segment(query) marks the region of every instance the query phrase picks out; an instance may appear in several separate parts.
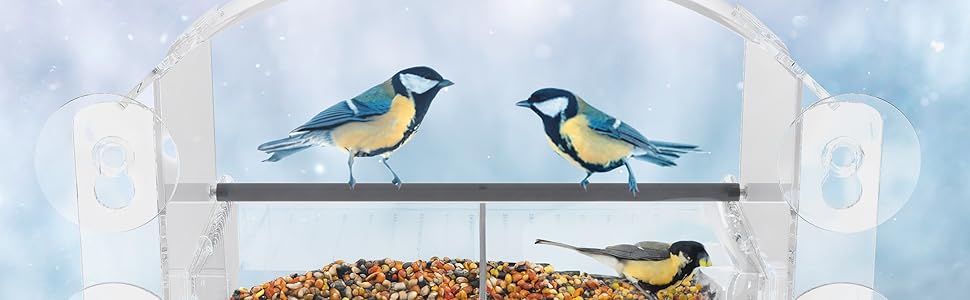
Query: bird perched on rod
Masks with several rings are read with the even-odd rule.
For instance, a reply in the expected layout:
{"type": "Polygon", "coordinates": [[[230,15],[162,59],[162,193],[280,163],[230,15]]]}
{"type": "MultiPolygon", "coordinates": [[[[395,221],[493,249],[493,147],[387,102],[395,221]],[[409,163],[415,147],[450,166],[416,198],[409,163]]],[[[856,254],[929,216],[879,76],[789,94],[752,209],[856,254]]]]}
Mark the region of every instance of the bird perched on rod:
{"type": "Polygon", "coordinates": [[[382,162],[393,176],[392,183],[398,187],[403,183],[387,162],[392,153],[407,142],[420,125],[437,93],[443,88],[454,84],[429,67],[418,66],[399,71],[389,79],[365,91],[357,96],[340,102],[319,113],[306,123],[292,130],[286,138],[267,142],[258,146],[258,150],[272,155],[264,161],[275,162],[312,146],[335,147],[348,152],[349,184],[352,190],[356,182],[353,174],[354,158],[361,157],[382,156],[382,162]]]}
{"type": "Polygon", "coordinates": [[[609,246],[604,249],[594,248],[583,248],[552,241],[537,239],[534,244],[551,245],[576,251],[612,268],[622,277],[626,278],[646,295],[648,290],[652,294],[678,284],[694,272],[695,268],[711,266],[709,256],[702,244],[695,241],[679,241],[672,244],[653,241],[643,241],[634,245],[624,244],[609,246]]]}
{"type": "Polygon", "coordinates": [[[586,176],[581,182],[583,189],[587,188],[589,177],[595,172],[607,172],[624,165],[629,173],[628,181],[630,190],[635,194],[638,190],[635,177],[627,161],[631,157],[665,167],[676,166],[675,160],[682,154],[701,151],[695,145],[649,140],[628,124],[597,109],[569,91],[555,88],[545,88],[535,91],[528,99],[516,103],[516,105],[529,108],[541,118],[548,140],[554,151],[574,165],[586,171],[586,176]]]}

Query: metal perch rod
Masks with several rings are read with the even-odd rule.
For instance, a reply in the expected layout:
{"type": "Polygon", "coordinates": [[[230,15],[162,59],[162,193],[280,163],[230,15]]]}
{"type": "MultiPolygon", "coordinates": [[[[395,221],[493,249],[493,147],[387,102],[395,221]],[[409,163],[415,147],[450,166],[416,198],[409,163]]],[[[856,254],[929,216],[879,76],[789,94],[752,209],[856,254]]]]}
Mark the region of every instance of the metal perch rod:
{"type": "Polygon", "coordinates": [[[341,183],[218,183],[214,188],[217,201],[247,202],[309,202],[313,201],[326,202],[649,202],[653,201],[686,202],[721,202],[738,201],[742,193],[740,185],[736,183],[644,183],[638,184],[640,192],[633,196],[626,183],[610,183],[590,184],[588,191],[584,191],[579,184],[573,183],[422,183],[406,184],[400,189],[390,184],[358,184],[354,190],[350,190],[347,184],[341,183]]]}

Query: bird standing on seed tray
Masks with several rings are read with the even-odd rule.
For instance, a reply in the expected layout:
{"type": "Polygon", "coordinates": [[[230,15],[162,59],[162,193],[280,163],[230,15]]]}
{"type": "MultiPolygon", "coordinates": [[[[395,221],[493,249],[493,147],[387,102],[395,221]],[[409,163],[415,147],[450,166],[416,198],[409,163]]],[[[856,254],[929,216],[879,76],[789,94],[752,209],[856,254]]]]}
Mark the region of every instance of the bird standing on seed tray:
{"type": "Polygon", "coordinates": [[[679,284],[690,276],[697,267],[711,267],[709,256],[702,244],[694,241],[680,241],[670,244],[661,242],[649,241],[640,242],[634,245],[624,244],[609,246],[604,249],[594,248],[583,248],[552,241],[537,239],[534,244],[550,245],[570,249],[590,257],[614,269],[622,277],[627,279],[642,292],[649,297],[654,296],[656,292],[679,284]]]}
{"type": "Polygon", "coordinates": [[[382,162],[393,176],[392,183],[400,188],[402,181],[387,162],[391,154],[409,140],[413,133],[417,130],[429,108],[432,101],[440,90],[454,84],[431,68],[420,66],[399,71],[389,79],[369,89],[356,97],[342,101],[321,112],[304,124],[291,131],[288,137],[259,145],[257,149],[272,155],[264,161],[275,162],[312,146],[336,147],[348,152],[349,186],[353,189],[356,182],[353,175],[354,158],[361,157],[382,156],[382,162]]]}
{"type": "Polygon", "coordinates": [[[633,172],[628,163],[630,157],[646,161],[664,167],[676,166],[675,160],[682,154],[701,151],[695,145],[649,140],[631,126],[595,108],[573,93],[566,90],[551,88],[545,88],[534,92],[529,99],[518,102],[518,106],[529,108],[535,112],[542,120],[547,137],[554,151],[571,163],[586,171],[587,175],[581,182],[582,187],[586,189],[589,177],[595,172],[607,172],[624,165],[629,174],[628,180],[630,191],[635,194],[638,190],[633,172]]]}

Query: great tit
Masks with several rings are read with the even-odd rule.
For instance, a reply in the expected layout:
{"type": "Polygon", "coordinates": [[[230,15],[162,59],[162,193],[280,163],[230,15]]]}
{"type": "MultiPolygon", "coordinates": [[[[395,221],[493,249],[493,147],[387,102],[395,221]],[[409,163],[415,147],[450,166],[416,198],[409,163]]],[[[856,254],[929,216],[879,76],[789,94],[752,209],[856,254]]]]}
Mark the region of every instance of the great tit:
{"type": "Polygon", "coordinates": [[[515,103],[519,106],[529,108],[541,118],[548,140],[554,151],[574,165],[586,171],[586,177],[580,182],[583,188],[587,188],[589,177],[595,172],[607,172],[624,165],[629,173],[628,183],[630,189],[634,194],[638,191],[634,175],[628,163],[628,158],[632,157],[665,167],[677,166],[673,160],[679,158],[681,154],[700,151],[696,145],[649,140],[631,126],[593,107],[578,96],[567,90],[552,88],[545,88],[535,91],[528,99],[515,103]]]}
{"type": "Polygon", "coordinates": [[[545,240],[537,239],[534,244],[550,245],[573,250],[590,257],[601,263],[613,268],[620,276],[626,278],[646,295],[654,294],[671,286],[675,286],[692,274],[697,267],[711,267],[709,256],[702,244],[695,241],[679,241],[672,244],[653,241],[643,241],[634,245],[624,244],[609,246],[604,249],[592,248],[581,248],[562,243],[545,240]]]}
{"type": "Polygon", "coordinates": [[[382,156],[382,162],[393,176],[392,183],[399,188],[402,182],[387,162],[391,154],[406,142],[418,128],[426,114],[432,101],[440,90],[454,84],[429,67],[419,66],[399,71],[389,79],[367,90],[355,97],[340,102],[319,113],[306,123],[292,130],[286,138],[267,142],[258,146],[258,150],[272,155],[264,161],[274,162],[313,146],[335,147],[348,152],[349,184],[352,190],[356,182],[353,175],[353,164],[356,157],[382,156]]]}

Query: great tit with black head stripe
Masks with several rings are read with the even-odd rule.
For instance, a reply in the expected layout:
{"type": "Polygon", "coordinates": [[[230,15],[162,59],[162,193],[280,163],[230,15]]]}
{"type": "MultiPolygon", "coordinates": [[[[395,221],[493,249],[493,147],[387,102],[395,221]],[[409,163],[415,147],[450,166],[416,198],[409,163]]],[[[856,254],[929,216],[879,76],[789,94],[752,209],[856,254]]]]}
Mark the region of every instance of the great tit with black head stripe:
{"type": "Polygon", "coordinates": [[[635,195],[638,190],[633,172],[628,163],[630,157],[646,161],[664,167],[676,166],[674,160],[687,153],[700,151],[696,145],[685,144],[653,140],[649,140],[628,124],[597,109],[569,91],[555,88],[544,88],[534,92],[529,99],[518,102],[518,106],[529,108],[541,118],[549,142],[555,152],[574,165],[586,171],[586,177],[580,182],[583,188],[587,188],[589,177],[595,172],[608,172],[620,166],[625,166],[629,174],[628,182],[630,190],[635,195]]]}
{"type": "Polygon", "coordinates": [[[709,256],[702,244],[695,241],[679,241],[672,244],[653,241],[643,241],[634,245],[624,244],[609,246],[604,249],[594,248],[583,248],[552,241],[537,239],[534,244],[550,245],[570,249],[592,258],[612,268],[622,277],[626,278],[646,295],[654,295],[656,292],[678,284],[693,273],[697,267],[711,267],[709,256]]]}
{"type": "Polygon", "coordinates": [[[274,162],[313,146],[335,147],[348,152],[349,186],[353,189],[356,181],[353,175],[354,158],[361,157],[382,156],[382,162],[393,176],[392,183],[400,188],[402,181],[387,162],[392,153],[407,142],[420,125],[437,93],[443,88],[453,85],[453,82],[443,78],[438,72],[428,67],[418,66],[399,71],[389,79],[365,91],[360,95],[340,102],[319,113],[309,121],[291,131],[288,137],[258,145],[258,149],[272,156],[263,161],[274,162]]]}

